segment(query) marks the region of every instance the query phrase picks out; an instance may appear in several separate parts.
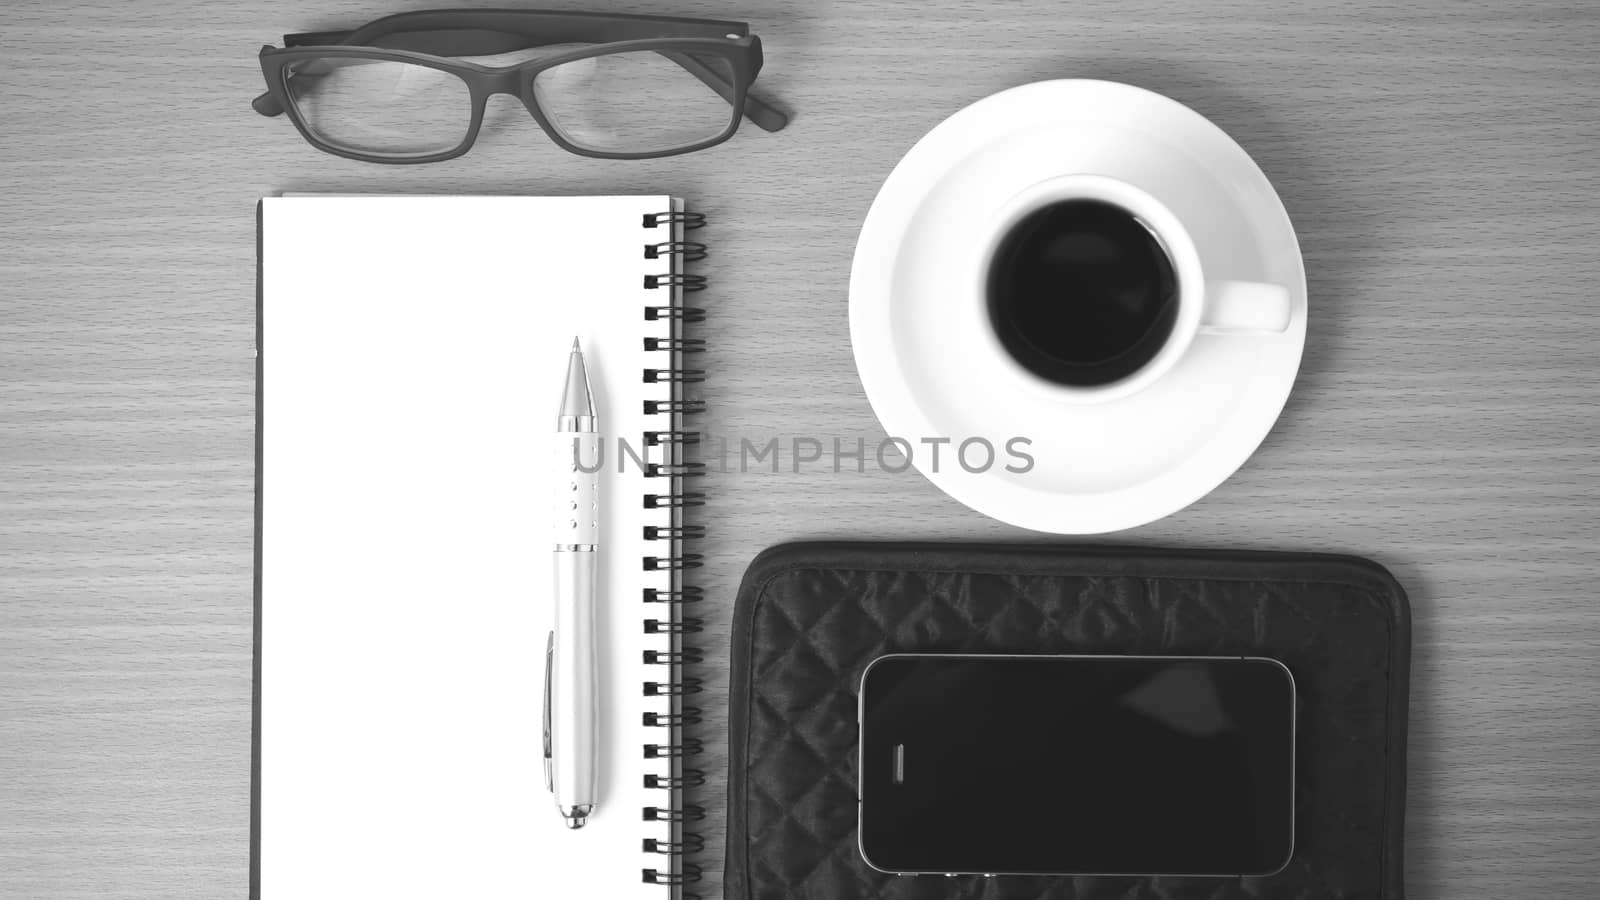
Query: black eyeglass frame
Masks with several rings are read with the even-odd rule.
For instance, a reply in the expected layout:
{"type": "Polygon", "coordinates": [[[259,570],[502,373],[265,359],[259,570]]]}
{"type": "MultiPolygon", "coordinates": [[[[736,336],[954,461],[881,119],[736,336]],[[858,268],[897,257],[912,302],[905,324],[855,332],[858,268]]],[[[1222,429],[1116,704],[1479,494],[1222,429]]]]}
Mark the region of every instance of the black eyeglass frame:
{"type": "Polygon", "coordinates": [[[560,147],[580,156],[608,159],[658,158],[702,150],[730,139],[746,116],[767,132],[783,129],[788,116],[749,93],[763,62],[761,43],[746,23],[705,19],[524,10],[483,9],[422,11],[388,16],[353,31],[285,35],[283,48],[263,46],[259,57],[268,91],[255,99],[251,106],[264,117],[286,113],[308,143],[330,154],[366,162],[409,164],[439,162],[465,155],[476,142],[490,96],[504,93],[518,97],[548,136],[560,147]],[[665,150],[626,152],[600,150],[572,142],[539,103],[532,87],[538,73],[575,60],[635,51],[657,51],[700,80],[730,103],[730,121],[722,133],[691,144],[665,150]],[[471,119],[462,142],[450,150],[426,154],[389,154],[352,149],[325,140],[304,120],[287,87],[289,66],[302,60],[339,58],[385,60],[429,67],[461,78],[471,94],[471,119]],[[532,47],[581,42],[591,46],[510,66],[487,66],[450,57],[493,54],[532,47]],[[698,59],[714,56],[728,61],[732,82],[698,59]]]}

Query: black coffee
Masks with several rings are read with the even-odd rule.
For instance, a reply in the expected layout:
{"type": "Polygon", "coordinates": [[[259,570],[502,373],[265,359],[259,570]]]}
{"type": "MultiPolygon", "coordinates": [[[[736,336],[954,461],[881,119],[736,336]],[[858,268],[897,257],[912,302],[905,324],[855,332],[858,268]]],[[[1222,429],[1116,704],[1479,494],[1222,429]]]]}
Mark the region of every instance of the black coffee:
{"type": "Polygon", "coordinates": [[[1154,235],[1126,209],[1100,201],[1068,200],[1039,208],[1018,222],[1000,242],[987,275],[987,305],[990,321],[1006,350],[1023,366],[1043,378],[1064,385],[1084,387],[1109,384],[1133,374],[1154,358],[1171,334],[1178,307],[1178,284],[1172,264],[1154,235]]]}

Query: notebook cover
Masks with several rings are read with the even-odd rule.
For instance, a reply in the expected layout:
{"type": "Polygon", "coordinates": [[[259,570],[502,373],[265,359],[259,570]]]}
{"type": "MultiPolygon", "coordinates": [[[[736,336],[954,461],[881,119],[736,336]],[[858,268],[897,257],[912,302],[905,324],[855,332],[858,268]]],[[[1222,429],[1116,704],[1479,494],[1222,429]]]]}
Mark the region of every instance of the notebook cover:
{"type": "Polygon", "coordinates": [[[1352,557],[1309,554],[1175,551],[1127,548],[877,543],[800,543],[771,548],[754,560],[743,582],[735,609],[731,676],[728,817],[725,889],[728,898],[1010,898],[1210,900],[1400,900],[1403,896],[1403,829],[1410,611],[1402,587],[1378,564],[1352,557]],[[883,652],[955,651],[1043,653],[1089,652],[1215,655],[1250,654],[1276,657],[1294,670],[1299,692],[1296,851],[1287,869],[1261,878],[894,876],[868,868],[857,848],[857,687],[863,667],[883,652]]]}

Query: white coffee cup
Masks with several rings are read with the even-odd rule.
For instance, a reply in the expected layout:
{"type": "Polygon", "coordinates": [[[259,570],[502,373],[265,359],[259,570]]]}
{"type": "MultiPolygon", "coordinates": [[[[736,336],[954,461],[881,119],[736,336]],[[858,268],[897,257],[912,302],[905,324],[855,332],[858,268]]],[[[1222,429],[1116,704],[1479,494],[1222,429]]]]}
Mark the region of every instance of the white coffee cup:
{"type": "Polygon", "coordinates": [[[1170,332],[1158,351],[1135,371],[1115,381],[1090,385],[1064,384],[1035,373],[1012,356],[993,327],[979,329],[987,350],[1021,377],[1031,380],[1063,401],[1102,402],[1127,397],[1157,382],[1180,361],[1195,339],[1201,333],[1222,333],[1245,336],[1269,336],[1285,332],[1291,320],[1291,294],[1286,286],[1259,282],[1208,279],[1193,238],[1179,218],[1151,194],[1122,180],[1098,174],[1069,174],[1040,181],[1009,198],[985,230],[973,297],[986,297],[990,268],[1001,243],[1022,220],[1041,208],[1072,200],[1098,201],[1124,210],[1148,230],[1165,253],[1176,278],[1176,312],[1170,332]]]}

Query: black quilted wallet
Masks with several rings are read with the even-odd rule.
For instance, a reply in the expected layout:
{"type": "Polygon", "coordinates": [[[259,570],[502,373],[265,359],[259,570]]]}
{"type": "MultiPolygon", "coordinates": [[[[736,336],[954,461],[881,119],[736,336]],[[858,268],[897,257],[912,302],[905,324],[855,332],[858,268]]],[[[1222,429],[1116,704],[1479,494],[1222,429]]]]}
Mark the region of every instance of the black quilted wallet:
{"type": "Polygon", "coordinates": [[[725,891],[728,898],[1056,898],[1076,900],[1397,900],[1403,896],[1402,856],[1410,612],[1404,592],[1384,568],[1362,559],[1329,555],[1172,551],[1083,547],[844,543],[805,543],[773,547],[754,560],[739,591],[731,652],[730,761],[725,891]],[[1277,657],[1294,671],[1299,692],[1296,851],[1287,869],[1265,878],[894,876],[866,866],[856,847],[857,684],[866,664],[884,652],[939,650],[1023,653],[1091,652],[1216,655],[1249,654],[1277,657]]]}

